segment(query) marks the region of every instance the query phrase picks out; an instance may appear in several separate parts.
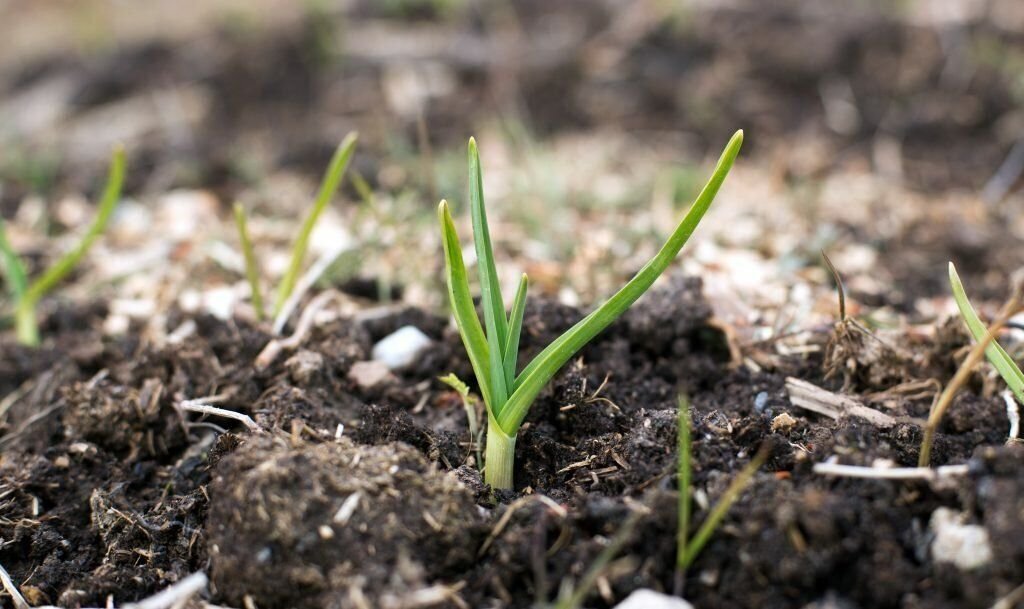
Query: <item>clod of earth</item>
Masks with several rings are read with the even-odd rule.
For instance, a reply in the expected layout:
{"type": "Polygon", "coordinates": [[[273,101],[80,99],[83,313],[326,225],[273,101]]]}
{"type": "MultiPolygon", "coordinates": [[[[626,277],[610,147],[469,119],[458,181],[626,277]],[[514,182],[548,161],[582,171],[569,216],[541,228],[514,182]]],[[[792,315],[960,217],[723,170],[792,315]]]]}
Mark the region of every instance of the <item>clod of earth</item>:
{"type": "Polygon", "coordinates": [[[213,583],[229,602],[241,607],[248,596],[259,606],[325,607],[403,606],[395,602],[428,589],[438,574],[470,568],[482,530],[472,493],[450,473],[441,473],[416,450],[406,445],[359,446],[344,438],[337,442],[296,447],[284,439],[252,439],[222,461],[210,486],[209,543],[213,583]]]}

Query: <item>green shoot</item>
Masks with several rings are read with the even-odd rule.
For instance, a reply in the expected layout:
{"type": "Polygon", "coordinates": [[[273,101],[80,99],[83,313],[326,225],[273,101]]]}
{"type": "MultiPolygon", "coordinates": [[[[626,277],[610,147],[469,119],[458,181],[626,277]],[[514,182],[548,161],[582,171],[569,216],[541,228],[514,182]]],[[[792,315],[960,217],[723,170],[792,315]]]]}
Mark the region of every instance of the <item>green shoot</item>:
{"type": "Polygon", "coordinates": [[[678,400],[677,439],[678,509],[677,524],[677,548],[675,594],[679,597],[682,593],[683,581],[686,565],[686,553],[688,541],[691,511],[691,499],[690,494],[692,473],[691,452],[691,426],[689,414],[689,400],[681,394],[678,400]]]}
{"type": "Polygon", "coordinates": [[[467,418],[471,441],[475,448],[477,461],[476,464],[478,468],[482,466],[482,457],[480,449],[481,441],[480,428],[477,413],[477,399],[471,395],[469,386],[453,373],[449,373],[448,375],[437,378],[456,391],[461,397],[467,418]]]}
{"type": "MultiPolygon", "coordinates": [[[[1024,404],[1024,374],[1014,361],[997,341],[993,339],[985,350],[986,356],[1012,391],[1020,403],[1024,404]]],[[[971,304],[953,264],[949,263],[949,274],[951,287],[956,303],[968,329],[976,341],[981,342],[986,334],[987,329],[971,304]]]]}
{"type": "Polygon", "coordinates": [[[256,312],[257,320],[262,322],[265,318],[265,312],[263,306],[259,273],[252,244],[247,227],[247,219],[245,210],[241,203],[234,203],[234,216],[244,259],[246,277],[250,285],[252,305],[256,312]]]}
{"type": "Polygon", "coordinates": [[[516,435],[534,400],[559,369],[590,341],[626,311],[670,265],[704,216],[731,168],[742,144],[743,132],[737,131],[725,148],[710,179],[686,215],[657,254],[618,292],[547,347],[517,375],[518,345],[527,288],[526,278],[521,279],[511,314],[506,314],[496,271],[485,209],[479,155],[475,141],[471,139],[468,145],[471,213],[480,279],[484,324],[480,322],[469,289],[468,278],[460,243],[447,201],[441,201],[438,210],[445,256],[447,285],[451,307],[484,400],[488,418],[485,479],[493,488],[511,489],[516,435]]]}
{"type": "Polygon", "coordinates": [[[37,303],[75,268],[94,243],[105,230],[111,216],[120,198],[125,172],[125,150],[119,146],[114,150],[105,187],[98,205],[95,219],[76,246],[59,259],[34,281],[28,282],[24,266],[9,244],[2,222],[0,225],[0,257],[3,261],[8,288],[15,306],[15,322],[17,339],[23,344],[30,346],[38,346],[40,341],[36,311],[37,303]]]}
{"type": "Polygon", "coordinates": [[[743,491],[752,480],[755,474],[767,459],[769,452],[766,447],[762,447],[754,457],[740,472],[732,481],[723,494],[715,504],[697,531],[688,542],[677,565],[677,569],[683,572],[690,566],[710,539],[732,505],[739,498],[743,491]]]}
{"type": "Polygon", "coordinates": [[[317,221],[340,184],[354,151],[357,140],[357,134],[353,132],[346,136],[336,150],[326,171],[313,206],[302,225],[292,248],[290,263],[279,285],[273,309],[273,318],[277,317],[294,290],[300,274],[302,264],[308,249],[310,236],[317,221]]]}
{"type": "Polygon", "coordinates": [[[690,535],[692,462],[691,431],[689,415],[689,402],[683,395],[679,397],[678,431],[678,517],[676,570],[674,591],[677,596],[682,596],[685,580],[685,573],[710,539],[732,505],[739,497],[768,457],[769,452],[765,444],[733,480],[719,499],[691,539],[690,535]]]}
{"type": "Polygon", "coordinates": [[[12,301],[16,303],[22,300],[27,289],[27,281],[26,272],[23,264],[10,244],[6,234],[6,230],[2,219],[0,219],[0,256],[3,262],[5,275],[12,301]]]}
{"type": "Polygon", "coordinates": [[[958,391],[966,382],[971,372],[986,354],[1020,401],[1024,379],[1020,370],[1006,352],[995,340],[995,335],[1009,320],[1015,314],[1021,310],[1023,296],[1020,284],[1016,285],[1011,296],[991,325],[986,329],[970,303],[954,266],[950,262],[949,269],[950,283],[954,298],[969,330],[977,342],[968,354],[931,409],[924,430],[918,463],[918,467],[928,467],[930,463],[930,454],[939,425],[958,391]]]}

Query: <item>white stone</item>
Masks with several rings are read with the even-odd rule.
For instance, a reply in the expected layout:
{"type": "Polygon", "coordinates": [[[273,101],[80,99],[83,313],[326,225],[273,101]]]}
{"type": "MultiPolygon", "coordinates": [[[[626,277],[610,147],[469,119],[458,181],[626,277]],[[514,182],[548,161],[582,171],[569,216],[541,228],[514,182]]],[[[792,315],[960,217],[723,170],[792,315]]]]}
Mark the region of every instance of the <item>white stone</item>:
{"type": "Polygon", "coordinates": [[[929,524],[935,536],[931,546],[932,558],[937,562],[951,563],[961,570],[970,570],[983,566],[992,560],[992,552],[987,531],[983,526],[964,524],[964,516],[953,510],[945,507],[934,510],[929,524]]]}
{"type": "Polygon", "coordinates": [[[647,589],[640,589],[635,591],[622,602],[616,605],[614,609],[693,609],[692,605],[686,601],[680,598],[667,595],[647,589]]]}
{"type": "Polygon", "coordinates": [[[380,341],[372,349],[372,359],[382,362],[391,370],[401,369],[413,363],[418,355],[431,344],[432,340],[416,327],[409,325],[400,328],[380,341]]]}
{"type": "Polygon", "coordinates": [[[381,362],[372,360],[370,361],[357,362],[352,365],[348,374],[348,378],[360,386],[366,388],[373,387],[387,381],[390,381],[393,377],[387,366],[381,362]]]}

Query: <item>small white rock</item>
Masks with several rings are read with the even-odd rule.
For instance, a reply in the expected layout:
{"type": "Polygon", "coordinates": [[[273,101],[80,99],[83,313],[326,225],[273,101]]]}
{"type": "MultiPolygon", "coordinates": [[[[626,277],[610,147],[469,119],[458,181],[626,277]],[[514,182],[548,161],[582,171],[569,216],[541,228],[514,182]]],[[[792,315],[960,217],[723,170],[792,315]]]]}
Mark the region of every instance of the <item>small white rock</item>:
{"type": "Polygon", "coordinates": [[[348,374],[348,378],[360,386],[366,388],[370,388],[393,378],[392,374],[388,368],[383,362],[373,360],[369,361],[355,362],[351,367],[348,374]]]}
{"type": "Polygon", "coordinates": [[[932,558],[937,562],[951,563],[961,570],[970,570],[983,566],[992,560],[992,552],[987,532],[983,526],[964,524],[964,517],[954,510],[945,507],[934,510],[929,524],[935,536],[931,546],[932,558]]]}
{"type": "Polygon", "coordinates": [[[647,589],[640,589],[635,591],[622,602],[616,605],[614,609],[693,609],[692,605],[681,598],[670,596],[647,589]]]}
{"type": "Polygon", "coordinates": [[[413,363],[418,355],[432,343],[431,339],[415,326],[408,325],[400,328],[380,341],[373,347],[372,354],[373,359],[382,362],[391,370],[397,370],[405,367],[413,363]]]}

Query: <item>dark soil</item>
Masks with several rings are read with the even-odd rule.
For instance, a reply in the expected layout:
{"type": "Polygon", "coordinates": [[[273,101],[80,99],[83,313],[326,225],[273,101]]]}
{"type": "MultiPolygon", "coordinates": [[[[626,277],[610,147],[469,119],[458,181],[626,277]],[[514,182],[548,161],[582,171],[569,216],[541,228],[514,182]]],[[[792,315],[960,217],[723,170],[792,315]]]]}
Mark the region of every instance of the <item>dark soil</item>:
{"type": "MultiPolygon", "coordinates": [[[[950,379],[969,339],[956,319],[933,331],[883,339],[851,325],[810,331],[802,350],[778,349],[773,341],[731,345],[695,277],[668,277],[562,370],[537,399],[518,437],[514,492],[492,492],[480,478],[461,398],[436,378],[449,372],[473,380],[459,337],[446,317],[411,305],[325,323],[263,370],[253,364],[271,336],[267,328],[239,317],[228,321],[170,311],[165,332],[194,321],[197,330],[179,343],[166,344],[135,330],[118,339],[102,334],[106,303],[43,301],[42,348],[19,347],[7,331],[0,343],[0,562],[32,605],[97,606],[144,598],[198,570],[210,575],[209,602],[232,607],[535,608],[553,599],[564,582],[578,581],[627,522],[635,522],[620,553],[587,596],[587,608],[611,607],[638,587],[670,592],[675,578],[677,408],[681,392],[691,403],[696,521],[762,446],[770,456],[688,573],[684,595],[697,608],[985,609],[1024,581],[1024,446],[1008,445],[1006,406],[979,373],[955,401],[936,440],[933,464],[968,464],[970,473],[939,483],[825,477],[813,471],[815,463],[915,465],[934,388],[950,379]],[[987,533],[992,557],[972,570],[934,559],[931,521],[945,507],[987,533]],[[353,371],[380,339],[406,324],[418,327],[433,343],[412,365],[368,386],[353,371]],[[856,418],[833,420],[796,408],[785,390],[788,376],[846,395],[899,420],[886,430],[856,418]],[[200,400],[253,418],[257,431],[230,419],[184,412],[185,400],[200,400]]],[[[627,3],[590,1],[479,3],[450,15],[433,4],[358,0],[275,27],[248,29],[227,18],[210,32],[182,41],[147,40],[112,46],[97,54],[61,52],[0,71],[0,103],[40,89],[61,91],[27,115],[12,114],[13,141],[32,158],[56,156],[47,172],[0,157],[0,213],[10,218],[28,195],[90,192],[109,150],[69,143],[108,132],[111,106],[123,123],[144,126],[127,140],[133,161],[127,191],[133,197],[180,187],[211,188],[226,204],[278,170],[316,177],[342,134],[359,128],[363,139],[353,167],[374,188],[426,197],[432,180],[404,166],[390,182],[379,171],[391,154],[419,150],[418,119],[439,151],[493,119],[541,138],[610,128],[699,157],[741,126],[751,140],[743,155],[768,162],[782,187],[798,188],[843,167],[890,176],[895,170],[878,150],[895,143],[899,185],[930,196],[980,190],[1014,145],[1022,120],[1019,69],[1024,34],[988,16],[935,28],[865,2],[735,2],[647,20],[627,3]],[[395,56],[441,67],[453,84],[409,115],[384,102],[395,56]],[[169,127],[138,108],[158,90],[201,108],[169,127]],[[36,114],[58,118],[37,132],[25,127],[36,114]]],[[[1006,294],[1006,276],[1024,262],[1011,210],[974,197],[940,202],[902,218],[900,225],[837,226],[841,239],[871,246],[885,264],[872,271],[882,291],[852,294],[851,300],[920,317],[919,303],[946,292],[945,261],[956,260],[973,298],[990,303],[1006,294]]],[[[588,311],[548,299],[530,299],[524,323],[522,365],[588,311]]],[[[378,295],[377,278],[363,276],[340,287],[355,298],[378,295]]],[[[298,216],[278,202],[258,200],[256,207],[298,216]]],[[[33,268],[49,252],[28,252],[33,268]]],[[[877,200],[879,211],[902,201],[877,200]]]]}
{"type": "MultiPolygon", "coordinates": [[[[1022,503],[1024,450],[999,446],[1006,437],[1001,401],[965,394],[954,406],[936,448],[937,463],[970,463],[971,474],[946,485],[826,478],[811,471],[812,464],[835,455],[844,463],[867,465],[878,459],[914,465],[921,431],[911,422],[883,431],[857,419],[832,421],[792,407],[782,381],[794,373],[828,387],[821,358],[789,358],[774,370],[731,366],[723,334],[711,327],[698,280],[678,276],[645,297],[566,368],[536,402],[519,437],[515,493],[492,497],[469,462],[471,452],[460,400],[434,377],[453,370],[470,379],[456,334],[434,316],[409,308],[366,323],[341,320],[320,328],[298,353],[288,353],[263,373],[251,365],[269,335],[245,323],[195,318],[201,330],[183,345],[159,347],[105,340],[88,332],[61,332],[32,356],[7,342],[1,347],[11,388],[28,381],[27,393],[10,409],[1,470],[0,560],[33,603],[100,606],[109,594],[121,602],[146,596],[198,569],[212,575],[212,601],[240,607],[247,599],[259,607],[404,606],[427,588],[447,607],[453,594],[472,607],[526,607],[553,596],[562,580],[580,577],[631,512],[642,513],[621,554],[587,606],[601,607],[639,587],[669,590],[674,577],[676,395],[683,390],[693,399],[695,487],[713,499],[760,445],[770,446],[770,459],[692,568],[685,595],[699,607],[802,607],[814,602],[844,602],[857,607],[986,607],[1024,578],[1022,503]],[[364,389],[347,376],[353,364],[366,359],[373,339],[412,321],[436,340],[427,357],[379,386],[364,389]],[[931,559],[929,518],[938,507],[951,507],[989,532],[994,559],[971,572],[931,559]],[[251,415],[265,431],[249,431],[228,420],[187,415],[175,407],[178,401],[217,394],[223,408],[251,415]],[[775,416],[791,414],[793,424],[772,432],[775,416]],[[556,500],[560,509],[535,499],[541,494],[556,500]],[[92,342],[91,352],[71,347],[92,342]]],[[[526,353],[534,353],[584,312],[545,301],[530,301],[523,339],[526,353]]],[[[872,393],[866,375],[849,381],[853,396],[872,393]]],[[[921,404],[896,404],[894,414],[921,415],[921,404]]]]}

